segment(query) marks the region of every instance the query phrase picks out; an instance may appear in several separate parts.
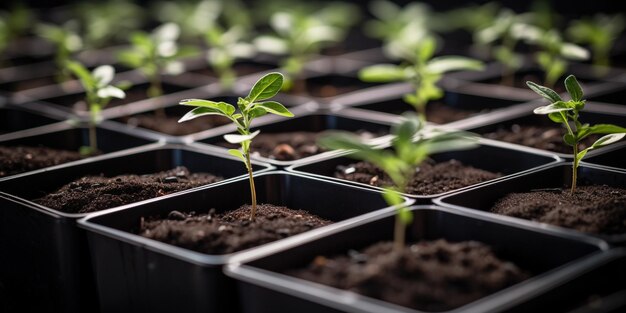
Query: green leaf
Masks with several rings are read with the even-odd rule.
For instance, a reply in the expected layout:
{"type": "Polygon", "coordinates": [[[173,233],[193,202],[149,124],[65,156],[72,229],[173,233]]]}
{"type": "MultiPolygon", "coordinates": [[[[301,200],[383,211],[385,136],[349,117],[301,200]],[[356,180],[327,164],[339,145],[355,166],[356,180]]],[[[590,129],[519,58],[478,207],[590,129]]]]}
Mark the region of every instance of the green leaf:
{"type": "Polygon", "coordinates": [[[292,113],[286,108],[281,104],[275,101],[266,101],[268,102],[264,102],[256,103],[255,106],[258,107],[265,109],[267,112],[281,116],[292,117],[295,115],[292,113]]]}
{"type": "Polygon", "coordinates": [[[405,80],[407,76],[404,68],[391,64],[380,64],[382,65],[377,65],[366,67],[360,70],[358,74],[360,80],[367,82],[387,82],[400,81],[405,80]]]}
{"type": "Polygon", "coordinates": [[[194,119],[195,118],[202,116],[209,115],[214,115],[225,116],[224,112],[215,108],[203,107],[197,107],[186,114],[178,121],[179,123],[194,119]]]}
{"type": "Polygon", "coordinates": [[[234,106],[230,104],[223,102],[216,102],[208,100],[196,99],[184,99],[179,102],[180,105],[191,106],[210,108],[216,109],[224,113],[224,115],[231,116],[236,110],[234,106]]]}
{"type": "Polygon", "coordinates": [[[263,116],[267,114],[267,112],[264,108],[258,107],[254,107],[256,108],[251,109],[248,113],[249,120],[263,116]]]}
{"type": "Polygon", "coordinates": [[[435,58],[428,62],[426,66],[427,70],[432,73],[441,74],[452,71],[463,70],[481,70],[485,67],[481,61],[469,58],[456,56],[443,56],[441,57],[435,58]]]}
{"type": "Polygon", "coordinates": [[[589,59],[590,55],[589,51],[586,49],[580,46],[574,44],[568,43],[563,43],[563,44],[560,49],[560,54],[567,59],[576,60],[580,61],[589,59]]]}
{"type": "Polygon", "coordinates": [[[241,143],[245,141],[250,141],[260,133],[260,130],[258,130],[248,135],[228,134],[223,136],[226,141],[232,144],[237,144],[241,143]]]}
{"type": "Polygon", "coordinates": [[[549,113],[548,116],[551,120],[557,123],[561,123],[565,122],[565,121],[561,113],[559,112],[552,112],[554,113],[549,113]]]}
{"type": "Polygon", "coordinates": [[[614,133],[612,134],[606,135],[600,138],[592,144],[591,148],[593,149],[608,145],[616,142],[622,139],[626,136],[626,133],[614,133]]]}
{"type": "MultiPolygon", "coordinates": [[[[562,101],[561,97],[553,90],[547,87],[539,85],[533,82],[529,81],[525,82],[531,90],[532,90],[541,96],[547,99],[551,102],[553,103],[555,102],[562,101]]],[[[548,114],[546,113],[535,113],[538,114],[548,114]]]]}
{"type": "Polygon", "coordinates": [[[88,69],[78,62],[68,61],[66,64],[67,68],[80,80],[86,90],[93,90],[96,85],[96,81],[92,76],[88,69]]]}
{"type": "Polygon", "coordinates": [[[413,137],[421,128],[421,123],[419,117],[413,114],[409,115],[410,114],[405,114],[403,120],[400,124],[394,125],[392,128],[392,133],[396,136],[395,140],[402,142],[411,142],[413,137]]]}
{"type": "Polygon", "coordinates": [[[270,98],[276,95],[281,89],[283,82],[283,75],[277,72],[273,72],[267,74],[259,79],[252,88],[250,92],[247,97],[250,102],[254,102],[257,100],[265,100],[270,98]]]}
{"type": "Polygon", "coordinates": [[[97,91],[97,96],[101,98],[113,98],[124,99],[126,95],[124,91],[119,88],[112,86],[107,86],[103,88],[102,88],[97,91]]]}
{"type": "Polygon", "coordinates": [[[583,95],[583,91],[575,76],[573,75],[569,75],[565,80],[565,86],[572,99],[572,100],[577,101],[577,102],[582,100],[583,95]]]}
{"type": "Polygon", "coordinates": [[[385,188],[383,192],[383,197],[388,205],[391,206],[399,205],[403,203],[404,201],[402,197],[399,193],[394,190],[387,188],[385,188]]]}
{"type": "Polygon", "coordinates": [[[588,127],[588,134],[605,134],[622,133],[626,132],[626,128],[615,125],[609,124],[596,124],[596,125],[588,127]]]}
{"type": "Polygon", "coordinates": [[[572,109],[574,108],[568,107],[566,103],[562,101],[558,101],[556,102],[546,106],[542,106],[535,109],[533,111],[534,114],[538,114],[542,115],[554,113],[558,112],[574,110],[572,109]]]}
{"type": "Polygon", "coordinates": [[[235,149],[229,149],[228,152],[229,154],[234,156],[238,158],[242,161],[247,164],[247,162],[241,150],[235,149]]]}
{"type": "Polygon", "coordinates": [[[571,134],[568,133],[563,136],[563,138],[564,142],[568,145],[573,146],[577,144],[577,139],[571,134]]]}

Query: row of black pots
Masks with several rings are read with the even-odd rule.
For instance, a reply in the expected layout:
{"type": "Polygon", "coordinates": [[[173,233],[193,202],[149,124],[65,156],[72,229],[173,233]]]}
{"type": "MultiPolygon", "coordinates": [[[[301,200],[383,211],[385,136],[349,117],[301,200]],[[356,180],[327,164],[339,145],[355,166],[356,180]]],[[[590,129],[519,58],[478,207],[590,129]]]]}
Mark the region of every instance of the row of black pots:
{"type": "MultiPolygon", "coordinates": [[[[52,192],[63,185],[81,177],[89,175],[103,175],[109,177],[128,173],[139,174],[152,173],[171,169],[184,164],[191,172],[207,172],[224,177],[225,181],[245,174],[245,169],[241,163],[233,157],[217,156],[211,152],[187,146],[157,143],[69,163],[6,178],[0,181],[0,230],[1,234],[0,245],[4,251],[12,251],[2,258],[0,266],[0,281],[7,286],[10,299],[21,305],[31,305],[36,309],[45,309],[52,308],[56,311],[71,312],[93,311],[97,309],[97,300],[85,234],[76,227],[76,220],[87,215],[65,213],[39,205],[32,200],[52,192]]],[[[271,167],[263,163],[253,162],[255,171],[261,173],[271,167]]],[[[111,133],[105,138],[114,139],[111,133]]],[[[75,132],[80,130],[70,129],[75,132]]]]}

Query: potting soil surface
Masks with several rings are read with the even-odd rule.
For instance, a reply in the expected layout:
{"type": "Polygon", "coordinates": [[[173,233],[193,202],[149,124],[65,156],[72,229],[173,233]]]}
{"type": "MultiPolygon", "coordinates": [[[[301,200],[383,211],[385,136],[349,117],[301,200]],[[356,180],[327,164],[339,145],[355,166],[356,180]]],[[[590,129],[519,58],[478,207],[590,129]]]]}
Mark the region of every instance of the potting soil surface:
{"type": "Polygon", "coordinates": [[[95,176],[86,176],[67,184],[55,191],[33,201],[47,207],[68,213],[89,213],[169,194],[175,192],[216,182],[223,178],[207,173],[190,173],[186,167],[177,167],[171,170],[145,175],[121,175],[113,177],[95,176]]]}
{"type": "Polygon", "coordinates": [[[0,146],[0,177],[8,176],[47,167],[78,160],[85,157],[76,151],[72,151],[48,148],[44,147],[14,146],[10,147],[6,146],[0,146]]]}
{"type": "MultiPolygon", "coordinates": [[[[408,186],[406,192],[415,195],[429,195],[442,193],[500,177],[501,174],[491,172],[465,165],[456,160],[450,160],[443,162],[436,162],[432,159],[428,159],[421,164],[417,169],[408,186]]],[[[335,177],[379,187],[389,186],[393,185],[391,179],[379,168],[373,164],[368,162],[359,162],[345,166],[338,166],[335,177]]]]}
{"type": "Polygon", "coordinates": [[[472,241],[453,243],[441,239],[434,241],[422,241],[406,246],[399,252],[393,252],[393,242],[383,242],[372,245],[360,251],[351,250],[345,255],[328,257],[318,256],[305,268],[287,271],[286,274],[334,287],[349,290],[367,296],[415,309],[429,311],[440,311],[453,309],[525,280],[530,275],[512,263],[500,260],[487,245],[472,241]]]}
{"type": "Polygon", "coordinates": [[[140,235],[177,246],[208,254],[226,254],[254,247],[332,223],[302,210],[292,210],[286,207],[276,206],[268,204],[258,204],[255,220],[251,221],[250,217],[251,207],[247,204],[235,210],[217,214],[213,208],[207,213],[184,213],[180,211],[171,211],[166,218],[160,217],[147,217],[141,219],[139,230],[140,235]]]}
{"type": "MultiPolygon", "coordinates": [[[[550,126],[524,125],[514,124],[508,127],[502,127],[493,132],[482,135],[486,138],[508,142],[545,150],[561,153],[572,154],[573,150],[571,146],[566,145],[563,141],[563,137],[566,133],[566,129],[556,125],[550,126]]],[[[594,143],[600,137],[596,135],[590,135],[582,140],[579,144],[579,151],[588,147],[594,143]]]]}
{"type": "Polygon", "coordinates": [[[545,189],[522,193],[512,193],[505,196],[501,199],[491,208],[491,212],[575,229],[583,232],[609,235],[626,233],[626,189],[601,185],[594,185],[590,186],[578,186],[573,196],[568,189],[545,189]]]}

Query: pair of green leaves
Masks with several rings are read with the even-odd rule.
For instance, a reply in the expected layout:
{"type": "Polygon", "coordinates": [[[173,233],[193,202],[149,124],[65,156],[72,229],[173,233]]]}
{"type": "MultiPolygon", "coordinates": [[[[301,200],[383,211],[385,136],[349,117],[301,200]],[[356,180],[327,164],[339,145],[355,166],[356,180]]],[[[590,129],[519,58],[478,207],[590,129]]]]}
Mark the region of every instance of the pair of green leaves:
{"type": "Polygon", "coordinates": [[[84,66],[80,63],[71,61],[65,66],[79,79],[85,90],[87,95],[87,100],[90,110],[98,110],[104,107],[113,98],[117,98],[121,99],[125,98],[125,92],[118,86],[111,85],[115,74],[115,71],[113,67],[109,65],[104,65],[97,67],[91,72],[84,66]]]}
{"type": "Polygon", "coordinates": [[[187,121],[199,117],[209,115],[217,115],[225,117],[231,120],[237,128],[239,134],[229,134],[224,136],[224,139],[230,143],[242,145],[242,151],[233,149],[229,150],[230,154],[235,156],[245,162],[244,154],[248,154],[249,143],[259,132],[258,130],[251,133],[250,130],[251,121],[256,118],[265,115],[269,113],[282,116],[291,117],[295,116],[291,112],[280,103],[275,101],[264,101],[273,97],[281,90],[284,79],[282,74],[274,72],[265,75],[257,81],[245,98],[239,98],[237,104],[239,112],[234,105],[224,102],[216,102],[208,100],[194,99],[188,99],[180,101],[180,105],[192,106],[196,107],[181,118],[179,122],[187,121]]]}
{"type": "Polygon", "coordinates": [[[580,111],[584,109],[585,101],[583,99],[584,93],[581,86],[573,75],[569,75],[565,80],[565,86],[571,100],[565,101],[553,90],[547,87],[531,82],[527,82],[528,87],[552,103],[548,105],[537,108],[533,111],[535,114],[548,115],[551,120],[557,123],[560,123],[567,127],[568,131],[563,138],[564,142],[571,146],[577,146],[580,141],[590,135],[595,134],[606,134],[589,147],[579,152],[574,156],[577,164],[589,151],[618,141],[626,136],[626,128],[610,124],[599,124],[595,125],[583,124],[578,120],[580,111]],[[574,125],[569,125],[571,121],[574,125]]]}

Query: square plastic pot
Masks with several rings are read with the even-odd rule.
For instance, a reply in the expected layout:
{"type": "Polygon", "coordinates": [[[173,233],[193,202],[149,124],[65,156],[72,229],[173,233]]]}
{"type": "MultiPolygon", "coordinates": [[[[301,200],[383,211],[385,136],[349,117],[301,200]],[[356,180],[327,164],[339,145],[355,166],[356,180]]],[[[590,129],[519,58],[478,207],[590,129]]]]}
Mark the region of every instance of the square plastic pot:
{"type": "Polygon", "coordinates": [[[97,213],[79,221],[81,227],[87,229],[101,305],[101,312],[130,312],[134,311],[169,312],[175,311],[188,312],[238,312],[240,304],[234,282],[222,274],[222,266],[238,260],[246,259],[246,255],[276,247],[298,246],[303,235],[324,233],[359,220],[365,216],[380,214],[386,206],[381,194],[375,191],[284,172],[269,172],[254,176],[258,202],[284,206],[294,209],[302,209],[336,223],[261,246],[225,255],[209,255],[181,248],[146,238],[135,234],[140,218],[147,216],[166,216],[171,210],[205,212],[213,208],[219,213],[235,209],[249,202],[249,187],[247,179],[241,179],[176,196],[168,196],[159,201],[153,201],[112,211],[106,214],[97,213]]]}
{"type": "MultiPolygon", "coordinates": [[[[274,249],[274,254],[257,256],[254,260],[230,265],[225,270],[226,274],[238,280],[245,312],[418,312],[410,309],[347,291],[334,288],[282,274],[286,270],[305,267],[318,255],[341,255],[352,249],[358,250],[378,242],[392,240],[395,216],[395,212],[386,212],[386,214],[368,218],[323,236],[310,236],[305,243],[286,249],[274,249]]],[[[519,225],[502,220],[433,206],[412,207],[414,216],[413,221],[407,230],[407,242],[442,239],[452,242],[467,241],[478,241],[491,246],[499,257],[514,263],[523,269],[531,272],[532,277],[520,283],[448,312],[486,312],[505,311],[521,302],[533,292],[546,289],[556,281],[563,279],[563,271],[568,265],[607,248],[604,242],[587,237],[553,232],[519,225]]]]}
{"type": "MultiPolygon", "coordinates": [[[[315,132],[322,132],[328,130],[337,130],[355,132],[361,130],[367,131],[376,134],[381,134],[377,137],[372,139],[372,142],[377,142],[383,139],[389,133],[392,121],[368,115],[361,114],[353,110],[344,112],[340,111],[336,111],[316,110],[315,107],[300,107],[293,110],[295,117],[289,118],[274,116],[265,116],[257,120],[252,126],[253,131],[260,130],[261,134],[284,133],[300,131],[315,132]]],[[[200,145],[206,144],[223,151],[227,149],[215,146],[220,143],[225,143],[223,135],[237,132],[231,124],[226,126],[214,129],[214,131],[202,136],[193,136],[193,139],[197,141],[200,145]]],[[[334,152],[327,151],[316,155],[294,160],[286,161],[282,161],[260,156],[254,156],[253,158],[281,167],[307,162],[307,160],[321,156],[331,154],[334,152]]]]}
{"type": "MultiPolygon", "coordinates": [[[[482,135],[496,131],[501,128],[506,129],[510,129],[512,125],[516,124],[521,125],[528,125],[549,126],[557,129],[563,126],[552,121],[546,115],[541,115],[533,114],[533,109],[547,104],[542,101],[523,104],[510,109],[491,113],[464,121],[457,127],[482,135]]],[[[580,119],[582,123],[597,124],[615,124],[621,126],[626,126],[626,111],[617,106],[599,103],[590,102],[586,104],[584,111],[580,113],[580,119]]],[[[535,151],[546,151],[557,155],[562,158],[571,159],[572,157],[571,153],[563,153],[527,147],[535,151]]],[[[587,154],[587,158],[599,153],[606,147],[592,150],[587,154]]]]}
{"type": "Polygon", "coordinates": [[[58,122],[60,120],[40,114],[16,107],[4,106],[0,106],[0,136],[4,136],[8,133],[24,130],[58,122]]]}
{"type": "MultiPolygon", "coordinates": [[[[76,162],[67,166],[60,166],[0,181],[0,250],[7,251],[0,260],[0,281],[10,294],[9,299],[19,304],[20,308],[25,311],[93,312],[97,310],[98,304],[85,231],[76,227],[76,220],[87,215],[65,213],[39,205],[31,200],[54,191],[66,183],[86,175],[99,175],[112,176],[130,173],[139,174],[156,172],[170,169],[179,165],[187,166],[192,172],[209,172],[228,179],[245,174],[245,169],[241,162],[232,158],[223,158],[190,147],[157,144],[76,162]]],[[[254,166],[259,172],[269,167],[255,161],[254,166]]]]}
{"type": "Polygon", "coordinates": [[[584,270],[580,271],[573,271],[562,280],[555,283],[553,289],[547,291],[509,311],[510,312],[528,312],[536,310],[548,312],[590,312],[597,313],[622,312],[626,311],[626,286],[624,282],[626,278],[626,249],[614,249],[598,255],[585,261],[584,270]]]}
{"type": "MultiPolygon", "coordinates": [[[[56,149],[74,151],[79,151],[80,147],[89,145],[89,128],[86,126],[73,126],[67,122],[60,122],[54,124],[5,135],[0,137],[0,146],[16,146],[45,147],[56,149]]],[[[104,154],[118,151],[152,143],[156,141],[132,135],[132,134],[125,130],[108,123],[102,123],[96,129],[96,134],[99,150],[104,154]]],[[[5,177],[0,177],[0,181],[7,179],[10,175],[5,177]]]]}
{"type": "MultiPolygon", "coordinates": [[[[510,193],[525,192],[536,189],[551,188],[561,188],[570,184],[572,172],[572,163],[559,163],[517,176],[473,188],[436,199],[435,203],[439,205],[465,211],[482,211],[481,213],[492,216],[496,216],[522,224],[556,230],[569,233],[581,233],[572,229],[511,217],[488,213],[489,209],[501,198],[510,193]]],[[[578,173],[578,181],[580,185],[587,184],[605,185],[619,187],[626,187],[626,171],[588,164],[579,166],[578,173]]],[[[626,243],[626,233],[614,235],[589,234],[587,235],[602,239],[612,244],[620,245],[626,243]]]]}
{"type": "MultiPolygon", "coordinates": [[[[534,169],[538,167],[543,167],[553,163],[558,162],[559,158],[553,155],[544,153],[538,154],[524,148],[508,144],[483,139],[479,141],[479,146],[473,149],[439,153],[429,156],[437,162],[441,162],[453,159],[461,162],[465,165],[489,171],[502,173],[503,178],[514,176],[534,169]]],[[[336,152],[332,156],[320,156],[287,168],[287,171],[305,174],[378,190],[382,190],[382,188],[334,177],[338,166],[346,166],[359,161],[348,157],[349,152],[336,152]]],[[[472,187],[468,186],[459,189],[432,195],[422,195],[404,194],[404,196],[414,199],[421,204],[431,203],[431,200],[456,191],[472,187]]],[[[476,185],[488,183],[484,182],[476,185]]]]}

